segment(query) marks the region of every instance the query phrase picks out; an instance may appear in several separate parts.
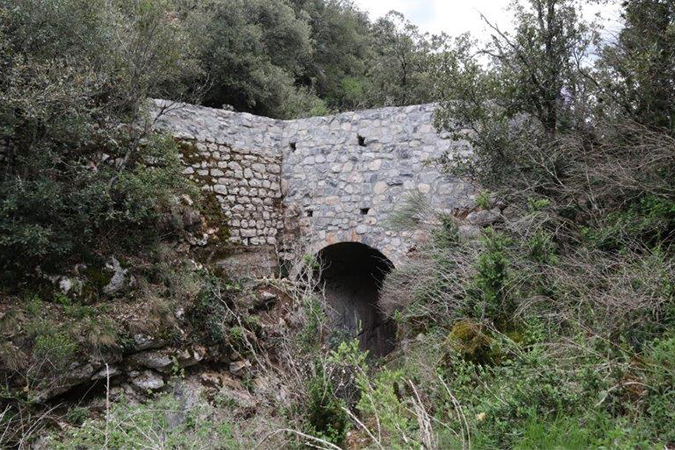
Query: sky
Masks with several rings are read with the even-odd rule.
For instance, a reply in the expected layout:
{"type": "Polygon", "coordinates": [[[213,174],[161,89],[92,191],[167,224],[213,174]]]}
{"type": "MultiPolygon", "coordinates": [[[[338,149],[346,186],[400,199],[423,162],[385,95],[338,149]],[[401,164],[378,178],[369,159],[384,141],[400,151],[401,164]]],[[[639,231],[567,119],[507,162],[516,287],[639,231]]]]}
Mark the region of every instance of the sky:
{"type": "MultiPolygon", "coordinates": [[[[490,21],[497,24],[503,29],[509,29],[510,15],[505,10],[511,0],[355,0],[356,4],[369,13],[371,19],[379,18],[392,9],[402,13],[423,31],[434,33],[439,33],[443,31],[452,36],[458,35],[469,30],[477,38],[485,37],[488,33],[485,23],[480,19],[480,13],[484,14],[490,21]]],[[[605,18],[608,28],[616,30],[618,26],[618,6],[610,4],[609,6],[585,6],[585,16],[591,18],[596,12],[600,12],[605,18]]]]}

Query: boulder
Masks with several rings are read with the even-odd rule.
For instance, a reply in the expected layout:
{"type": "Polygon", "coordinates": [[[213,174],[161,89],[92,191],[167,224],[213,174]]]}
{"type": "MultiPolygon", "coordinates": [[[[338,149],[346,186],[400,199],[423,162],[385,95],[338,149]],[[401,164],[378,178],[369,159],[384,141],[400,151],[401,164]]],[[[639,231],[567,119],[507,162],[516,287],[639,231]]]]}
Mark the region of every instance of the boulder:
{"type": "Polygon", "coordinates": [[[458,234],[461,241],[469,241],[478,238],[480,235],[480,228],[476,226],[470,225],[460,225],[458,228],[458,234]]]}
{"type": "Polygon", "coordinates": [[[152,336],[140,333],[133,335],[133,350],[138,352],[139,351],[162,348],[167,344],[166,340],[160,338],[156,336],[152,336]]]}
{"type": "Polygon", "coordinates": [[[34,399],[38,402],[43,402],[62,394],[77,386],[90,381],[95,372],[99,369],[100,366],[96,367],[90,363],[83,365],[76,364],[71,365],[67,373],[67,374],[51,383],[36,394],[34,399]]]}
{"type": "Polygon", "coordinates": [[[194,347],[196,348],[184,349],[178,353],[177,358],[178,364],[182,367],[188,367],[193,366],[201,362],[205,357],[207,353],[206,349],[202,347],[194,347]]]}
{"type": "Polygon", "coordinates": [[[499,210],[496,208],[491,210],[481,210],[472,212],[467,215],[466,219],[469,224],[480,227],[486,227],[491,225],[497,222],[501,221],[502,218],[499,210]]]}
{"type": "Polygon", "coordinates": [[[133,355],[128,359],[130,366],[156,370],[163,373],[169,373],[173,367],[174,361],[168,351],[144,351],[133,355]]]}
{"type": "Polygon", "coordinates": [[[106,268],[111,270],[114,274],[107,285],[103,287],[103,292],[108,295],[112,295],[118,292],[124,288],[126,284],[126,277],[128,270],[122,268],[118,260],[113,256],[107,264],[106,262],[106,268]]]}
{"type": "Polygon", "coordinates": [[[503,211],[503,215],[507,221],[515,221],[519,219],[522,215],[522,212],[516,207],[512,205],[508,205],[503,211]]]}
{"type": "Polygon", "coordinates": [[[152,391],[161,389],[165,384],[162,376],[153,371],[150,370],[146,370],[140,373],[136,372],[130,373],[132,385],[139,389],[143,391],[152,391]]]}
{"type": "Polygon", "coordinates": [[[112,366],[108,365],[110,366],[104,367],[97,372],[93,376],[92,374],[91,380],[96,380],[109,378],[113,378],[121,373],[120,369],[116,366],[112,365],[112,366]]]}
{"type": "Polygon", "coordinates": [[[183,425],[187,421],[190,412],[194,410],[198,406],[202,389],[198,381],[191,379],[177,381],[172,393],[178,403],[178,407],[167,411],[166,416],[168,422],[171,427],[177,427],[183,425]]]}
{"type": "Polygon", "coordinates": [[[251,367],[251,365],[250,361],[246,360],[243,360],[239,361],[235,361],[231,363],[230,362],[229,369],[230,373],[237,376],[242,376],[246,369],[247,369],[251,367]]]}

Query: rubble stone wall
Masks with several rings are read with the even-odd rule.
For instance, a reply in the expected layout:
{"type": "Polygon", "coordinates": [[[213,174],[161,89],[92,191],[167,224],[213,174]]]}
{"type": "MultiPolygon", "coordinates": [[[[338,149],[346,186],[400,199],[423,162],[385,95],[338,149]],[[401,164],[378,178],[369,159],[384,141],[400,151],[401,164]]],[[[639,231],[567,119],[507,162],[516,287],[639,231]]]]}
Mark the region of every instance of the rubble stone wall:
{"type": "Polygon", "coordinates": [[[316,252],[328,245],[341,242],[359,242],[378,249],[395,263],[422,239],[409,231],[397,230],[389,220],[393,212],[416,193],[424,197],[431,207],[438,211],[448,212],[469,207],[472,203],[473,186],[441,173],[436,160],[446,154],[469,152],[468,143],[452,141],[447,135],[439,134],[433,126],[434,104],[406,107],[394,107],[286,122],[282,143],[283,157],[282,181],[286,216],[296,217],[304,233],[310,237],[312,251],[316,252]]]}
{"type": "Polygon", "coordinates": [[[277,244],[277,237],[283,227],[281,201],[281,156],[278,150],[282,129],[278,121],[253,115],[183,104],[178,105],[163,101],[157,101],[155,112],[164,110],[157,122],[157,127],[168,130],[180,141],[186,167],[184,173],[198,182],[204,190],[213,193],[229,222],[227,226],[230,242],[250,246],[277,244]]]}

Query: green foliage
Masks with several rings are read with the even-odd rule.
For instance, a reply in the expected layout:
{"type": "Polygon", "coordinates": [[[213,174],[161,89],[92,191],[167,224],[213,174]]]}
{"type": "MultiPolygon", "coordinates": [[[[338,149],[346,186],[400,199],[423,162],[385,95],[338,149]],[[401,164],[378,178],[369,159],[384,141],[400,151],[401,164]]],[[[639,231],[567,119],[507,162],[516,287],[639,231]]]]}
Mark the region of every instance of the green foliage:
{"type": "Polygon", "coordinates": [[[478,302],[471,313],[476,314],[476,317],[488,317],[498,322],[508,321],[513,313],[515,306],[512,299],[509,295],[509,281],[508,260],[506,254],[506,249],[510,242],[509,238],[495,231],[487,230],[482,239],[484,249],[477,259],[477,273],[475,279],[476,294],[478,302]]]}
{"type": "Polygon", "coordinates": [[[303,256],[303,264],[310,270],[315,271],[320,269],[320,263],[314,255],[310,254],[306,254],[304,255],[303,256]]]}
{"type": "Polygon", "coordinates": [[[341,444],[345,440],[349,424],[348,416],[344,409],[346,405],[343,401],[334,395],[332,386],[329,379],[327,379],[324,372],[319,371],[314,377],[307,382],[307,393],[308,397],[306,419],[309,432],[315,436],[335,444],[341,444]]]}
{"type": "Polygon", "coordinates": [[[322,341],[322,336],[326,319],[325,313],[318,298],[311,296],[305,298],[303,308],[305,316],[302,329],[298,332],[297,337],[298,343],[304,352],[309,353],[320,348],[322,341]]]}
{"type": "Polygon", "coordinates": [[[327,116],[333,112],[327,105],[326,101],[318,97],[308,88],[298,88],[292,95],[288,95],[286,99],[283,103],[284,111],[284,116],[290,118],[312,117],[319,116],[327,116]]]}
{"type": "MultiPolygon", "coordinates": [[[[78,349],[77,343],[69,333],[54,326],[54,324],[46,322],[39,322],[35,327],[33,333],[35,334],[33,347],[32,358],[39,367],[39,371],[53,371],[58,373],[66,369],[73,361],[78,349]]],[[[39,375],[35,372],[34,376],[39,375]]]]}
{"type": "Polygon", "coordinates": [[[402,105],[429,101],[433,96],[433,79],[437,65],[437,52],[442,50],[445,38],[425,35],[398,13],[393,12],[374,23],[350,1],[315,0],[209,0],[201,3],[191,0],[175,0],[178,16],[189,34],[191,45],[202,69],[187,80],[194,90],[204,90],[204,105],[216,107],[228,105],[236,109],[279,118],[288,118],[324,115],[331,111],[390,105],[402,105]]]}
{"type": "Polygon", "coordinates": [[[549,142],[559,133],[583,126],[583,112],[587,109],[586,79],[578,70],[578,58],[583,58],[594,37],[594,30],[580,20],[579,4],[571,0],[529,0],[512,2],[511,9],[514,20],[514,33],[503,32],[485,20],[492,31],[491,42],[484,48],[477,48],[477,43],[468,34],[457,38],[452,48],[443,55],[443,74],[440,78],[441,107],[436,117],[436,125],[471,142],[474,152],[472,159],[448,161],[453,170],[476,177],[484,188],[499,190],[509,186],[541,188],[553,183],[566,169],[565,154],[550,149],[549,142]],[[491,56],[491,64],[486,68],[474,55],[482,51],[491,56]],[[474,132],[467,135],[466,128],[474,132]]]}
{"type": "Polygon", "coordinates": [[[638,242],[642,245],[646,244],[651,246],[669,244],[672,240],[672,234],[675,229],[675,200],[651,195],[647,195],[631,205],[611,213],[603,220],[598,228],[589,229],[584,233],[590,243],[604,250],[616,250],[634,247],[638,242]]]}
{"type": "Polygon", "coordinates": [[[647,365],[644,383],[647,389],[645,405],[648,422],[646,428],[651,438],[656,438],[669,442],[675,440],[675,432],[670,425],[675,419],[675,412],[672,407],[675,403],[675,390],[672,385],[675,380],[675,338],[668,336],[664,336],[653,343],[645,354],[647,365]]]}
{"type": "Polygon", "coordinates": [[[420,444],[415,445],[402,439],[402,435],[412,434],[411,430],[415,429],[417,424],[408,407],[401,399],[401,391],[405,390],[405,379],[402,370],[391,371],[386,369],[377,374],[372,380],[362,375],[358,380],[358,384],[361,391],[361,398],[357,406],[359,412],[365,416],[378,417],[383,431],[392,436],[389,444],[391,448],[401,449],[406,448],[417,448],[420,444]]]}
{"type": "Polygon", "coordinates": [[[527,200],[527,207],[529,212],[534,213],[542,210],[550,206],[551,202],[548,198],[540,198],[534,199],[536,198],[529,197],[527,200]]]}
{"type": "Polygon", "coordinates": [[[611,417],[602,415],[587,417],[562,417],[546,420],[532,419],[524,425],[522,437],[513,448],[521,450],[532,449],[567,449],[572,450],[577,449],[602,448],[631,449],[648,447],[649,443],[633,433],[631,429],[620,421],[614,421],[611,417]]]}
{"type": "Polygon", "coordinates": [[[38,316],[42,311],[42,300],[38,295],[34,294],[27,298],[25,308],[28,314],[34,317],[38,316]]]}
{"type": "MultiPolygon", "coordinates": [[[[31,0],[5,9],[6,32],[0,39],[0,55],[14,56],[18,42],[32,66],[32,56],[65,55],[59,63],[66,80],[78,77],[88,86],[84,95],[78,86],[66,85],[66,92],[76,98],[75,103],[98,91],[106,92],[93,100],[108,100],[107,113],[124,111],[136,116],[146,95],[181,100],[187,95],[213,107],[231,106],[236,109],[281,118],[326,115],[329,111],[417,103],[432,99],[438,51],[443,49],[445,37],[425,35],[398,13],[393,12],[374,23],[351,2],[326,0],[171,0],[135,2],[127,0],[84,2],[80,0],[61,0],[57,2],[31,0]],[[97,77],[89,77],[88,68],[97,73],[97,77]],[[66,26],[72,19],[78,26],[66,26]]],[[[14,81],[10,85],[16,92],[37,86],[51,76],[45,66],[43,79],[21,80],[21,65],[6,68],[14,81]]],[[[57,117],[64,126],[58,128],[64,132],[83,125],[79,115],[57,117]]],[[[10,103],[1,111],[11,114],[12,107],[10,103]]]]}
{"type": "Polygon", "coordinates": [[[233,436],[231,423],[221,420],[214,420],[214,409],[202,400],[188,411],[183,410],[181,402],[169,393],[159,397],[145,404],[133,405],[124,401],[112,404],[108,421],[104,419],[86,420],[81,427],[71,429],[61,436],[53,435],[49,440],[49,447],[62,450],[85,448],[103,448],[105,444],[111,448],[163,447],[168,448],[238,448],[237,442],[233,436]]]}
{"type": "Polygon", "coordinates": [[[455,220],[450,214],[440,214],[438,217],[441,225],[433,229],[432,234],[432,238],[435,244],[441,248],[447,248],[451,247],[459,242],[459,230],[455,220]]]}
{"type": "Polygon", "coordinates": [[[477,195],[476,200],[476,205],[480,207],[485,210],[489,210],[490,208],[491,195],[490,191],[486,190],[483,190],[477,195]]]}
{"type": "Polygon", "coordinates": [[[599,83],[602,87],[603,113],[610,115],[616,109],[645,125],[659,127],[672,134],[675,129],[675,88],[670,81],[675,73],[675,31],[673,24],[675,17],[675,8],[671,1],[659,0],[629,0],[624,3],[624,25],[614,45],[607,45],[603,48],[602,57],[598,62],[601,72],[597,75],[599,83]]]}
{"type": "Polygon", "coordinates": [[[527,244],[529,252],[529,257],[534,261],[541,264],[554,264],[556,261],[555,250],[556,252],[556,245],[553,239],[553,234],[542,229],[537,229],[528,240],[527,244]]]}
{"type": "Polygon", "coordinates": [[[349,425],[349,420],[345,409],[346,405],[344,401],[336,396],[334,387],[331,378],[322,365],[318,364],[315,367],[315,374],[307,383],[307,401],[305,419],[308,432],[317,437],[338,445],[344,442],[349,425]]]}
{"type": "Polygon", "coordinates": [[[66,264],[93,261],[112,246],[124,252],[132,251],[168,232],[159,221],[173,197],[191,192],[180,178],[180,160],[173,140],[150,133],[143,123],[143,105],[149,95],[163,95],[165,83],[180,89],[175,78],[190,66],[182,52],[181,33],[165,18],[167,2],[121,0],[113,2],[66,0],[50,1],[32,0],[28,2],[9,2],[0,9],[0,41],[5,43],[0,62],[3,69],[0,76],[0,138],[11,141],[8,166],[0,179],[0,270],[13,279],[30,274],[38,267],[44,272],[57,271],[66,264]],[[136,127],[121,125],[138,122],[136,127]]]}
{"type": "Polygon", "coordinates": [[[286,1],[271,1],[212,0],[205,2],[188,2],[179,9],[196,50],[203,73],[192,82],[197,85],[208,83],[203,102],[208,106],[220,107],[226,105],[260,114],[282,117],[286,115],[284,101],[296,95],[292,75],[302,61],[309,57],[311,50],[309,25],[298,17],[286,1]]]}
{"type": "Polygon", "coordinates": [[[67,412],[66,419],[72,424],[76,426],[81,426],[88,417],[88,412],[87,408],[81,407],[75,407],[67,412]]]}
{"type": "MultiPolygon", "coordinates": [[[[227,345],[230,333],[229,328],[232,326],[231,321],[233,319],[230,307],[232,300],[229,290],[228,285],[215,275],[207,273],[196,299],[187,312],[188,317],[197,332],[202,336],[206,343],[210,345],[223,346],[227,345]]],[[[234,334],[236,338],[236,330],[234,334]]]]}
{"type": "MultiPolygon", "coordinates": [[[[673,442],[673,338],[673,210],[675,170],[672,139],[672,60],[672,2],[641,0],[623,2],[626,25],[615,44],[608,43],[598,60],[583,62],[598,30],[580,20],[578,1],[532,0],[513,3],[514,31],[506,33],[492,26],[492,43],[481,49],[468,35],[456,39],[454,47],[440,55],[444,74],[439,78],[441,105],[435,123],[455,137],[470,140],[474,152],[470,160],[440,159],[449,173],[474,176],[484,188],[500,193],[521,215],[484,231],[481,243],[431,239],[419,249],[417,260],[392,272],[385,282],[382,301],[396,317],[403,342],[392,369],[362,381],[374,402],[362,396],[362,423],[389,417],[387,432],[373,434],[382,448],[417,445],[417,439],[429,448],[660,448],[673,442]],[[422,409],[434,416],[427,428],[422,409]],[[490,57],[488,65],[476,57],[477,52],[490,57]],[[406,373],[406,387],[393,373],[406,373]]],[[[408,229],[422,229],[427,223],[416,215],[421,208],[411,208],[402,216],[408,229]]],[[[447,233],[444,222],[431,233],[433,237],[447,233]]],[[[488,208],[487,193],[478,196],[479,207],[488,208]]]]}
{"type": "Polygon", "coordinates": [[[329,109],[348,110],[363,106],[365,101],[361,94],[366,87],[368,70],[371,65],[373,56],[373,47],[371,33],[371,24],[366,14],[349,1],[301,0],[292,0],[297,16],[307,16],[311,31],[310,37],[313,44],[312,55],[302,63],[302,71],[297,81],[313,90],[326,104],[329,109]]]}
{"type": "Polygon", "coordinates": [[[358,380],[364,375],[367,368],[367,352],[360,351],[358,338],[341,342],[336,349],[326,356],[315,356],[311,378],[307,382],[307,389],[305,423],[308,433],[337,445],[343,444],[351,425],[347,408],[353,408],[358,400],[359,391],[358,380]]]}
{"type": "Polygon", "coordinates": [[[353,339],[349,341],[344,341],[339,344],[336,350],[331,352],[328,358],[328,362],[335,364],[339,364],[347,366],[351,366],[355,368],[355,370],[361,370],[366,367],[367,351],[361,351],[359,347],[359,339],[353,339]]]}
{"type": "Polygon", "coordinates": [[[375,53],[374,63],[369,73],[366,94],[368,105],[403,105],[425,103],[433,100],[434,92],[431,88],[434,83],[440,53],[445,50],[446,36],[431,36],[421,32],[400,13],[392,11],[373,24],[373,45],[375,53]]]}

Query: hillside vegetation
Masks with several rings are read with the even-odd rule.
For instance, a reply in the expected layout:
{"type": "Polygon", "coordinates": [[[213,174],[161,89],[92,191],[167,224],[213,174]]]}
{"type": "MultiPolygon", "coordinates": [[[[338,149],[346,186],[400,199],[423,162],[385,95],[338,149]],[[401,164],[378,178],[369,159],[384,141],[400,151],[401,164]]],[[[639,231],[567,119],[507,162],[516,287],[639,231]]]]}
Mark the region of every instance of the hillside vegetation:
{"type": "Polygon", "coordinates": [[[0,4],[0,267],[0,448],[207,448],[494,449],[675,448],[675,4],[669,0],[626,0],[621,4],[623,27],[614,38],[581,18],[580,4],[572,0],[524,0],[511,4],[512,33],[487,22],[492,37],[484,44],[469,36],[426,36],[396,12],[374,22],[347,0],[7,0],[0,4]],[[381,361],[373,361],[352,342],[326,342],[326,321],[313,255],[298,255],[305,268],[296,279],[240,280],[214,263],[230,253],[221,207],[182,176],[181,149],[171,138],[154,131],[146,109],[147,98],[166,98],[284,118],[379,106],[437,102],[436,128],[471,143],[475,154],[467,160],[448,156],[435,161],[448,175],[472,179],[479,188],[474,212],[489,218],[480,230],[467,232],[465,211],[440,215],[419,195],[411,195],[388,225],[428,233],[426,244],[388,275],[381,290],[381,306],[398,325],[396,350],[381,361]],[[170,385],[137,368],[138,353],[169,347],[175,356],[154,361],[170,385]],[[110,365],[124,362],[136,386],[110,386],[110,365]],[[81,379],[72,369],[84,360],[92,371],[81,379]],[[100,382],[81,386],[95,375],[100,382]]]}

